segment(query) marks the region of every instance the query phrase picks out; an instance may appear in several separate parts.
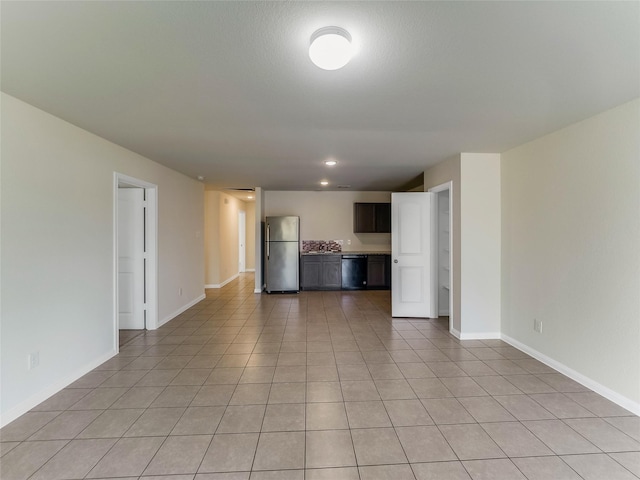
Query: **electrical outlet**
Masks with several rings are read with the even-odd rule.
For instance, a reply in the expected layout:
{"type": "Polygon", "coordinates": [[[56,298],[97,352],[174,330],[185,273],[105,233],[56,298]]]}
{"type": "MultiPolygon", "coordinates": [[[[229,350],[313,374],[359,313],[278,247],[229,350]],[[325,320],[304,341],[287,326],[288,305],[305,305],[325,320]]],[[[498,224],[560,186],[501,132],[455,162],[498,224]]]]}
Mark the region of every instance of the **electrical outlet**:
{"type": "Polygon", "coordinates": [[[534,325],[533,327],[535,332],[542,333],[543,329],[543,325],[541,320],[535,319],[534,320],[534,325]]]}
{"type": "Polygon", "coordinates": [[[32,353],[28,355],[28,370],[31,370],[39,366],[39,351],[32,353]]]}
{"type": "Polygon", "coordinates": [[[351,239],[347,239],[347,245],[351,245],[351,239]]]}

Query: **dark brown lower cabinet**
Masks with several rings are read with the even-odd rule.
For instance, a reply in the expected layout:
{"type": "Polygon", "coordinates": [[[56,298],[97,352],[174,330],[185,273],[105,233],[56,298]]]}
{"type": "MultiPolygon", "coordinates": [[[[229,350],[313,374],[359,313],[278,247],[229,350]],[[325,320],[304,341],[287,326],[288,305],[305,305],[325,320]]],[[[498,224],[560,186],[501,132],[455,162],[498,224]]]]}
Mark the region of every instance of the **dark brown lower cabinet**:
{"type": "Polygon", "coordinates": [[[372,289],[389,289],[391,285],[391,272],[390,255],[368,255],[367,266],[367,288],[372,289]]]}
{"type": "Polygon", "coordinates": [[[327,255],[305,255],[301,256],[301,276],[301,289],[306,290],[337,290],[341,289],[341,255],[325,254],[327,255]]]}
{"type": "Polygon", "coordinates": [[[322,267],[321,258],[316,256],[301,256],[300,269],[301,267],[301,276],[300,274],[301,283],[300,287],[304,290],[309,290],[320,289],[322,276],[322,267]]]}
{"type": "MultiPolygon", "coordinates": [[[[320,255],[302,255],[300,263],[300,274],[301,284],[300,286],[302,290],[338,290],[342,289],[342,254],[322,254],[320,255]]],[[[390,255],[384,254],[371,254],[367,256],[367,289],[377,289],[382,290],[391,288],[391,259],[390,255]]]]}

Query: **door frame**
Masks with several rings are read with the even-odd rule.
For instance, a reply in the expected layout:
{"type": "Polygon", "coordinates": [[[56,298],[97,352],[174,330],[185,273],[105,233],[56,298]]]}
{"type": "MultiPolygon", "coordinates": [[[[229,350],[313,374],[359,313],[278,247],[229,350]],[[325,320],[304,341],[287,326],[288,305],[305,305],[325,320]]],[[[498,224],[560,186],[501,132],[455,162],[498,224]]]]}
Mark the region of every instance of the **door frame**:
{"type": "MultiPolygon", "coordinates": [[[[428,192],[437,193],[448,190],[449,192],[449,275],[449,332],[454,334],[453,327],[454,324],[453,319],[454,311],[453,307],[454,289],[454,267],[453,244],[453,219],[454,215],[453,204],[453,180],[428,189],[428,192]]],[[[438,300],[438,296],[436,293],[436,311],[439,312],[438,300]]],[[[439,222],[437,222],[438,228],[439,231],[439,222]]],[[[440,233],[438,230],[438,238],[440,233]]]]}
{"type": "Polygon", "coordinates": [[[146,246],[145,279],[146,315],[145,330],[153,330],[158,328],[158,259],[157,253],[158,237],[158,218],[157,185],[114,171],[113,180],[113,314],[114,350],[119,353],[119,322],[118,315],[119,307],[118,262],[118,194],[120,186],[127,186],[145,189],[145,238],[146,246]]]}

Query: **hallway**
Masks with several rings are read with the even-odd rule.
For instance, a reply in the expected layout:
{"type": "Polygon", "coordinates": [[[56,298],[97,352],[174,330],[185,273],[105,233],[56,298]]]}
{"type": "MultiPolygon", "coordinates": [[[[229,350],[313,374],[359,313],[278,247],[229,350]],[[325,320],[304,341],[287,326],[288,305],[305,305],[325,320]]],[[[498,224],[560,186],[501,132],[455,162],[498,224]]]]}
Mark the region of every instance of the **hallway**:
{"type": "Polygon", "coordinates": [[[460,341],[449,334],[447,320],[391,319],[389,291],[303,292],[297,295],[255,295],[253,273],[243,275],[219,290],[206,290],[207,298],[155,331],[145,332],[122,346],[118,355],[1,430],[1,474],[2,480],[163,477],[174,480],[422,480],[471,479],[477,480],[640,479],[640,418],[499,340],[460,341]]]}

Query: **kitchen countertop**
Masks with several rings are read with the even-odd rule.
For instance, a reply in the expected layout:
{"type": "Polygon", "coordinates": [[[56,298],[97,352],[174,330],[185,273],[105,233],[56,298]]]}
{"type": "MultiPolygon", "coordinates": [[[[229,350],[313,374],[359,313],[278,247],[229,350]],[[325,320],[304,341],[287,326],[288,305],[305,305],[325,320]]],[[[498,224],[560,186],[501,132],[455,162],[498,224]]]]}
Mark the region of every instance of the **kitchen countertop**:
{"type": "Polygon", "coordinates": [[[331,255],[389,255],[392,253],[388,251],[344,251],[340,252],[300,252],[301,255],[305,256],[324,255],[322,256],[331,255]]]}

